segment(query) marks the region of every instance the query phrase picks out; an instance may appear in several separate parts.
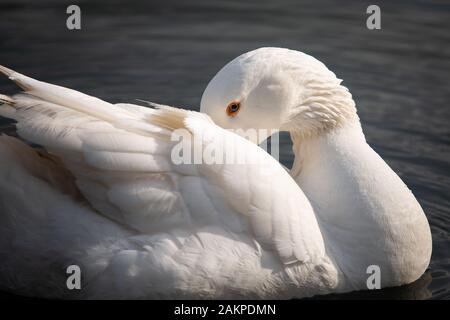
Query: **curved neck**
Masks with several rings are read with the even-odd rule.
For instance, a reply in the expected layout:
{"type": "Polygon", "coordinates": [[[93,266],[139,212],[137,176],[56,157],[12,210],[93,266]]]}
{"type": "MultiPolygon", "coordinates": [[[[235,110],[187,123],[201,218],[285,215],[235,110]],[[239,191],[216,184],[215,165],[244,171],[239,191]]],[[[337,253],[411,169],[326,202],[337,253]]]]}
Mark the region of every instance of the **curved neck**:
{"type": "Polygon", "coordinates": [[[342,126],[333,129],[321,134],[306,136],[301,132],[291,131],[290,133],[293,144],[294,161],[290,174],[299,183],[298,179],[299,179],[304,167],[310,165],[318,159],[325,156],[329,156],[333,157],[333,153],[341,148],[339,145],[343,142],[357,148],[367,146],[366,141],[360,125],[359,120],[349,122],[342,126]],[[345,141],[340,141],[343,136],[345,141]]]}
{"type": "Polygon", "coordinates": [[[367,268],[372,265],[380,266],[382,274],[382,283],[392,281],[403,283],[421,275],[428,263],[430,248],[428,224],[420,206],[410,191],[401,180],[366,142],[360,124],[352,122],[319,136],[306,137],[292,135],[295,157],[292,175],[311,203],[326,241],[328,252],[344,275],[349,277],[353,289],[364,289],[367,278],[367,268]]]}

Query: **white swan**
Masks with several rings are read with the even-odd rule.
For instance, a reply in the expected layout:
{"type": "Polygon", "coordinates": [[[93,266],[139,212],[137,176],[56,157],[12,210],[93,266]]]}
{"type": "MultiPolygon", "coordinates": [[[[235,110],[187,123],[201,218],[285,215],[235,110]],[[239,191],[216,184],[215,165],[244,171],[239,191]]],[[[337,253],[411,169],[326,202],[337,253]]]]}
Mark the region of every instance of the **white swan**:
{"type": "Polygon", "coordinates": [[[366,143],[350,93],[322,63],[304,53],[280,48],[261,48],[238,57],[223,68],[209,84],[202,98],[201,110],[211,117],[195,112],[166,107],[151,109],[129,104],[111,104],[76,91],[40,82],[3,67],[0,68],[26,92],[12,97],[1,96],[0,115],[17,120],[17,132],[23,139],[43,146],[46,151],[34,149],[15,138],[4,136],[0,137],[0,289],[26,295],[69,298],[287,298],[366,289],[368,266],[375,265],[381,269],[381,287],[402,285],[418,279],[428,266],[431,253],[431,235],[427,220],[418,202],[400,179],[366,143]],[[207,164],[175,165],[171,160],[171,132],[184,127],[195,137],[201,137],[204,145],[232,142],[239,153],[250,159],[258,158],[260,165],[207,164]],[[294,141],[295,160],[291,175],[274,159],[254,144],[216,125],[226,128],[276,129],[289,131],[294,141]],[[82,270],[81,290],[68,290],[66,268],[77,264],[82,270]]]}

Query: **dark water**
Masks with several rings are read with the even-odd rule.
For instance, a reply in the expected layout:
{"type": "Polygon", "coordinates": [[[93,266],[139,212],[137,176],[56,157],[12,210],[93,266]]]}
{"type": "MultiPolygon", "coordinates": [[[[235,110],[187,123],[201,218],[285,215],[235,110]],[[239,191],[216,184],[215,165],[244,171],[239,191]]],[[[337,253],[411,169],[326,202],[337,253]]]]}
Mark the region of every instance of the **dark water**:
{"type": "MultiPolygon", "coordinates": [[[[377,1],[382,10],[382,30],[370,31],[365,27],[366,9],[370,3],[363,1],[260,1],[256,2],[193,0],[186,2],[162,1],[156,4],[149,1],[76,1],[82,10],[82,31],[68,31],[65,26],[66,8],[72,1],[45,0],[41,1],[0,0],[0,63],[41,80],[70,87],[113,102],[133,102],[136,98],[180,106],[197,108],[203,90],[211,77],[227,62],[241,53],[263,46],[279,46],[300,50],[319,58],[342,79],[354,96],[368,141],[412,189],[427,214],[433,232],[433,255],[429,271],[416,283],[403,287],[344,295],[332,295],[327,298],[450,299],[450,293],[450,129],[450,84],[450,4],[445,1],[377,1]]],[[[292,160],[289,143],[284,138],[281,152],[283,162],[289,164],[292,160]]],[[[13,93],[16,89],[8,81],[0,79],[0,93],[13,93]]],[[[11,132],[11,128],[4,119],[0,119],[0,131],[11,132]]]]}

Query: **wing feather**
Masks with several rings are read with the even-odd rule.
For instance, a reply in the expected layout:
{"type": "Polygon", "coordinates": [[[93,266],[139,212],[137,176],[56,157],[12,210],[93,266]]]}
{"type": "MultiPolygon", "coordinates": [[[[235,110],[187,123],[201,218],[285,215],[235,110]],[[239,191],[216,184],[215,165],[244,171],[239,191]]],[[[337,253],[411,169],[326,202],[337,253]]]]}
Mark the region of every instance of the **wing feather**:
{"type": "Polygon", "coordinates": [[[193,232],[201,226],[214,225],[230,229],[234,232],[253,232],[254,238],[268,250],[274,250],[285,264],[306,262],[324,255],[324,243],[312,207],[302,191],[280,164],[259,147],[240,137],[215,125],[206,114],[159,105],[157,110],[129,104],[114,105],[76,91],[38,81],[0,66],[0,71],[6,74],[25,90],[24,94],[0,98],[8,105],[0,107],[0,114],[17,120],[18,133],[25,139],[43,146],[51,153],[61,158],[66,166],[76,178],[77,185],[93,207],[103,214],[142,233],[159,233],[179,228],[193,232]],[[193,138],[201,138],[202,147],[232,145],[235,153],[244,155],[245,164],[221,163],[206,164],[204,157],[202,163],[193,165],[175,165],[170,157],[175,143],[171,138],[173,130],[186,129],[193,138]]]}

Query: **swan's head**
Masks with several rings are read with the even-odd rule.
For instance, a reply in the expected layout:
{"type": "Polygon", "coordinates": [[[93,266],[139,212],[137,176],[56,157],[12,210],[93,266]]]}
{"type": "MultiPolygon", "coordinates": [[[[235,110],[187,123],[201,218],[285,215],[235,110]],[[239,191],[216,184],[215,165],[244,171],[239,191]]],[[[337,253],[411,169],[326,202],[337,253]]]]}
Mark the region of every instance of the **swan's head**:
{"type": "MultiPolygon", "coordinates": [[[[210,82],[204,92],[201,102],[201,112],[207,113],[218,125],[228,129],[255,129],[259,131],[294,131],[302,135],[313,135],[333,128],[347,121],[358,121],[355,106],[351,96],[347,89],[340,84],[341,80],[322,63],[313,57],[298,51],[280,48],[260,48],[237,57],[222,68],[210,82]]],[[[258,138],[258,144],[267,137],[263,135],[258,138]]]]}

